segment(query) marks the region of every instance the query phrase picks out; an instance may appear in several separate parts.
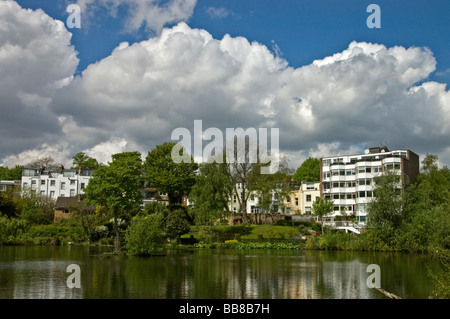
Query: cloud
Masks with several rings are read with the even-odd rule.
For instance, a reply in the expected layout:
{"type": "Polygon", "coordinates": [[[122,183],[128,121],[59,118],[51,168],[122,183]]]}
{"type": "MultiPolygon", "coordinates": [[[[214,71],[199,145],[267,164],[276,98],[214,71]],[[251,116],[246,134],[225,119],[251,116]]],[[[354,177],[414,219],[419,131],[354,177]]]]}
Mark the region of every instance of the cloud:
{"type": "MultiPolygon", "coordinates": [[[[450,93],[444,84],[426,80],[435,71],[437,62],[429,48],[408,48],[361,42],[351,42],[347,49],[298,68],[290,67],[287,61],[262,44],[249,41],[245,38],[226,35],[221,39],[215,39],[206,30],[190,28],[184,21],[170,28],[163,28],[157,36],[137,43],[122,43],[107,57],[89,66],[79,75],[74,76],[77,63],[76,52],[70,44],[70,34],[61,23],[50,18],[41,11],[24,10],[12,1],[0,2],[1,25],[0,30],[0,87],[2,111],[0,145],[4,163],[14,165],[35,156],[54,156],[59,161],[71,162],[71,157],[81,150],[105,163],[114,152],[137,150],[144,154],[157,145],[170,140],[172,131],[181,126],[193,132],[194,119],[202,120],[203,128],[216,127],[225,132],[225,128],[280,128],[280,152],[290,156],[291,165],[296,166],[309,156],[319,157],[347,153],[358,153],[366,146],[377,146],[384,141],[390,149],[407,148],[420,154],[431,153],[439,155],[442,164],[449,164],[450,116],[450,93]]],[[[120,6],[121,1],[105,1],[100,3],[120,6]]],[[[84,1],[86,10],[92,1],[84,1]]]]}
{"type": "Polygon", "coordinates": [[[106,9],[112,17],[117,17],[119,7],[123,8],[127,7],[127,14],[125,28],[128,31],[134,31],[144,27],[148,30],[151,30],[159,34],[165,25],[177,23],[182,21],[186,21],[192,16],[197,0],[171,0],[167,1],[155,0],[78,0],[77,4],[80,6],[82,12],[86,14],[90,19],[95,18],[95,14],[98,14],[99,10],[106,9]]]}
{"type": "Polygon", "coordinates": [[[71,33],[67,31],[63,23],[51,18],[41,10],[28,10],[21,8],[15,1],[0,1],[0,107],[1,111],[0,124],[0,148],[3,156],[20,151],[31,143],[53,142],[61,130],[56,115],[48,108],[56,91],[65,85],[69,84],[78,64],[77,53],[71,44],[71,33]]]}
{"type": "Polygon", "coordinates": [[[205,9],[206,12],[211,18],[216,19],[220,19],[225,18],[232,14],[233,13],[229,10],[223,7],[209,7],[205,9]]]}

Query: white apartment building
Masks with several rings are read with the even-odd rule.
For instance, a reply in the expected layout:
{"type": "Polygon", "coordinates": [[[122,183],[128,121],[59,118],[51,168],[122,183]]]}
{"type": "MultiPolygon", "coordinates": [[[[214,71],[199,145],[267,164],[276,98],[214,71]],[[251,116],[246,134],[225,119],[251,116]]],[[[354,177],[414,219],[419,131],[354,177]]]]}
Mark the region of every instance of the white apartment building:
{"type": "Polygon", "coordinates": [[[21,181],[22,189],[24,190],[30,187],[38,193],[44,196],[48,196],[54,199],[61,197],[74,197],[80,194],[84,194],[83,189],[87,186],[89,181],[92,176],[93,170],[85,169],[81,170],[69,169],[62,169],[56,172],[24,167],[21,181]]]}
{"type": "Polygon", "coordinates": [[[322,197],[332,199],[334,203],[334,212],[330,217],[356,215],[356,221],[363,224],[366,222],[367,214],[367,204],[371,201],[374,196],[374,178],[382,173],[385,169],[389,168],[397,170],[402,179],[408,177],[408,182],[414,182],[419,174],[419,156],[410,150],[398,150],[390,151],[385,147],[367,149],[363,155],[352,155],[325,157],[320,159],[321,187],[322,197]]]}

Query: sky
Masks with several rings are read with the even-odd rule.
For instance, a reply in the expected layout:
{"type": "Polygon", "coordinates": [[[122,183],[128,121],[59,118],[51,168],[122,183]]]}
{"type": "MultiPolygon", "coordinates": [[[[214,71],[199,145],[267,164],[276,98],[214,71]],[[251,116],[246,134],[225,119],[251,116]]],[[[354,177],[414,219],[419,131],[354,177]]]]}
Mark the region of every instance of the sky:
{"type": "Polygon", "coordinates": [[[350,154],[362,154],[365,148],[384,145],[391,149],[409,149],[423,157],[429,153],[438,155],[440,165],[450,166],[450,18],[450,0],[319,0],[126,0],[0,0],[0,161],[4,166],[25,165],[47,155],[69,168],[75,153],[83,152],[106,164],[116,152],[138,151],[145,155],[156,146],[172,140],[172,132],[179,127],[194,132],[194,120],[202,120],[202,129],[217,128],[225,133],[227,128],[278,128],[280,153],[288,159],[291,167],[296,169],[306,158],[350,154]],[[68,9],[72,3],[80,9],[79,15],[68,9]],[[367,10],[370,4],[377,4],[378,10],[367,10]],[[380,27],[370,27],[372,22],[378,22],[380,27]],[[73,27],[76,20],[81,28],[73,27]]]}

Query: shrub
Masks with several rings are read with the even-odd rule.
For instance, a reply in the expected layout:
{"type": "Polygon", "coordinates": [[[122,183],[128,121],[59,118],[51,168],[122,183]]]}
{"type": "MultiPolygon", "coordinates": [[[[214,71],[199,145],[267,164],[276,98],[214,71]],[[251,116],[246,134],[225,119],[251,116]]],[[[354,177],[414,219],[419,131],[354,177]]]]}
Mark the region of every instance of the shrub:
{"type": "Polygon", "coordinates": [[[132,222],[132,224],[128,227],[125,239],[126,241],[126,247],[129,253],[133,255],[147,256],[150,255],[160,255],[163,251],[166,240],[166,235],[162,226],[164,221],[163,213],[156,213],[143,218],[139,218],[132,222]]]}
{"type": "Polygon", "coordinates": [[[50,244],[54,245],[63,244],[70,242],[77,243],[88,240],[82,227],[70,227],[66,226],[46,225],[36,225],[29,228],[27,235],[35,244],[50,244]]]}
{"type": "Polygon", "coordinates": [[[6,216],[0,216],[0,244],[5,243],[11,244],[12,243],[16,243],[17,239],[24,233],[28,230],[26,221],[15,218],[9,218],[6,216]]]}

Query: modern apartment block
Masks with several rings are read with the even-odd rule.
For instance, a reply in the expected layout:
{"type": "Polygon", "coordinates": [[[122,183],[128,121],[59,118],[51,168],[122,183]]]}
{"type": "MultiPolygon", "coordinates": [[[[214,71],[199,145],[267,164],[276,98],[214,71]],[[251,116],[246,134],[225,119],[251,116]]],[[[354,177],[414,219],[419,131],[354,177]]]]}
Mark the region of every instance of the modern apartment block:
{"type": "Polygon", "coordinates": [[[352,155],[325,157],[320,159],[321,193],[323,198],[328,198],[334,201],[334,211],[331,218],[338,216],[347,216],[354,215],[358,223],[365,224],[367,215],[367,204],[371,201],[374,196],[374,178],[380,175],[385,169],[395,169],[401,177],[406,183],[414,183],[419,173],[419,156],[410,150],[398,150],[390,151],[385,147],[377,147],[375,148],[366,149],[364,154],[360,155],[352,155]]]}
{"type": "Polygon", "coordinates": [[[87,169],[79,170],[62,168],[57,171],[46,170],[24,167],[23,170],[21,182],[23,191],[24,190],[30,187],[41,195],[48,196],[55,199],[59,197],[74,197],[84,193],[83,189],[87,186],[89,181],[93,174],[93,170],[87,169]]]}

